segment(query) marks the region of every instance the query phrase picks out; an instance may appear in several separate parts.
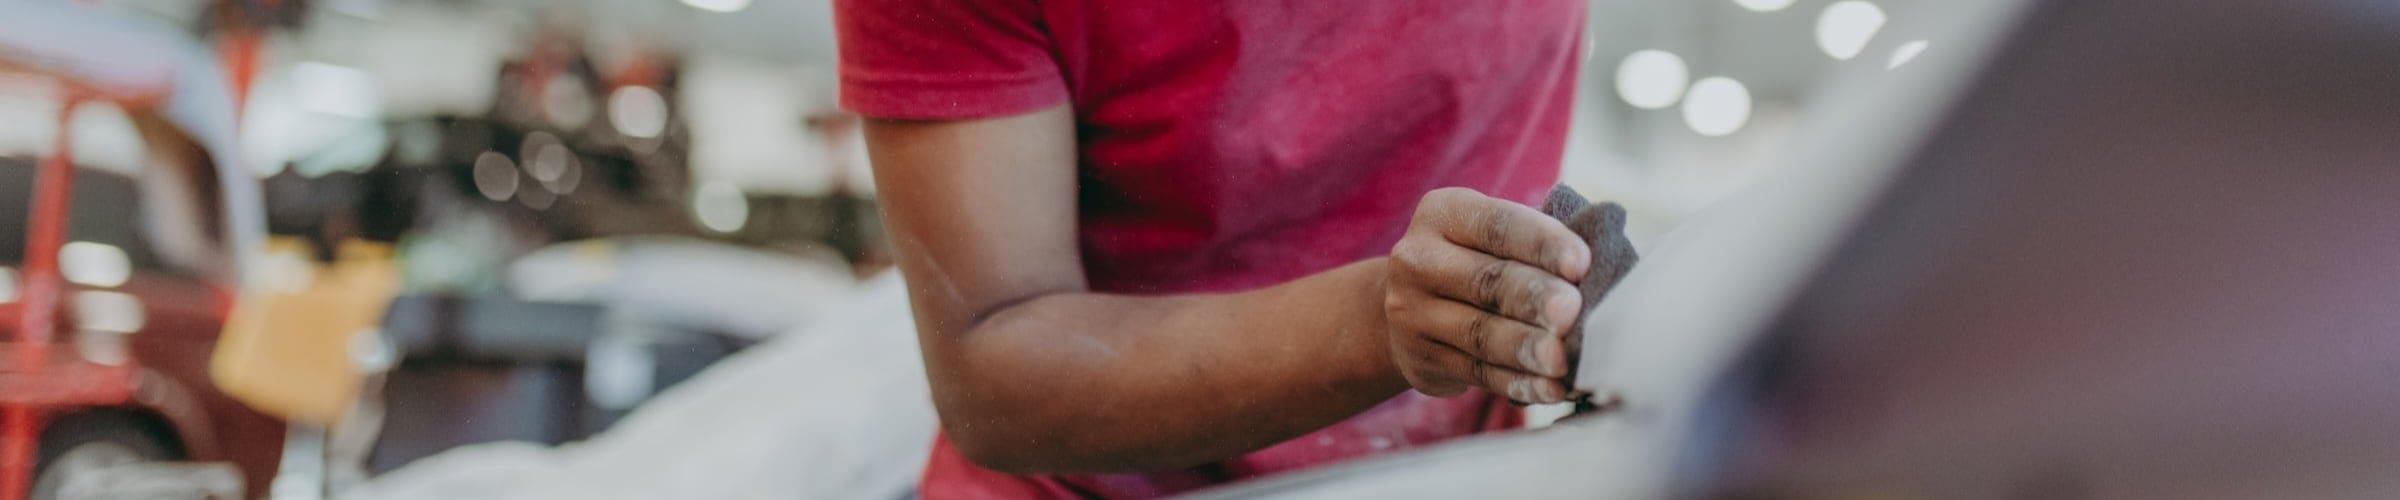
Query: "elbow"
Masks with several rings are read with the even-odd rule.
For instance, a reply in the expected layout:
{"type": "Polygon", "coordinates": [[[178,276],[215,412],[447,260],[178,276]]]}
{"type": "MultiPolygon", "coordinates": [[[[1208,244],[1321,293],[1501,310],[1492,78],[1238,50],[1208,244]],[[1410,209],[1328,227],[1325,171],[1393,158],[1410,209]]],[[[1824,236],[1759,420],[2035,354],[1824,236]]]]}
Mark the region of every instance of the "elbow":
{"type": "Polygon", "coordinates": [[[1136,444],[1092,439],[1107,432],[1070,425],[1032,428],[1014,428],[1003,425],[981,425],[944,418],[944,429],[951,448],[968,461],[982,468],[1013,475],[1111,473],[1184,468],[1206,463],[1186,453],[1177,453],[1153,444],[1136,444]],[[1079,429],[1075,431],[1044,432],[1068,428],[1079,429]]]}
{"type": "Polygon", "coordinates": [[[1013,475],[1029,475],[1056,472],[1045,465],[1038,455],[1039,448],[1017,440],[1007,438],[1008,432],[995,432],[987,426],[978,426],[970,424],[949,424],[946,420],[944,428],[951,447],[970,462],[982,468],[1013,475]]]}
{"type": "Polygon", "coordinates": [[[931,373],[936,413],[948,447],[979,467],[1009,474],[1022,475],[1056,472],[1050,462],[1066,445],[1049,438],[1044,416],[1038,411],[1028,411],[1029,406],[1017,398],[1003,396],[1016,392],[1004,384],[979,383],[991,378],[966,376],[937,370],[931,373]]]}
{"type": "Polygon", "coordinates": [[[944,437],[950,448],[977,466],[1000,472],[1019,475],[1043,473],[1041,457],[1046,450],[1054,454],[1059,443],[1046,443],[1039,431],[1044,427],[1035,422],[1039,417],[1012,407],[1007,398],[995,397],[1007,391],[1007,387],[993,387],[974,383],[979,378],[969,377],[962,380],[943,377],[943,372],[935,371],[932,375],[935,408],[944,437]]]}
{"type": "Polygon", "coordinates": [[[1138,459],[1145,454],[1092,440],[1097,434],[1084,423],[1070,423],[1036,412],[1002,412],[989,409],[965,409],[952,406],[941,412],[942,426],[949,446],[961,456],[979,467],[1013,475],[1031,475],[1110,472],[1146,470],[1147,461],[1138,459]]]}

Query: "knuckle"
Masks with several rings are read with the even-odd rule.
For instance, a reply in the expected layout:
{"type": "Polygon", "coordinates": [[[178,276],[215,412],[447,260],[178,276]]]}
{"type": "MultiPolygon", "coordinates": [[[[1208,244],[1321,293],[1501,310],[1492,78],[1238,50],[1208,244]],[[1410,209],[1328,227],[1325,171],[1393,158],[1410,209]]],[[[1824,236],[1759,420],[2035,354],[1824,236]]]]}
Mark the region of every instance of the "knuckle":
{"type": "Polygon", "coordinates": [[[1453,383],[1454,376],[1444,374],[1432,357],[1421,353],[1416,356],[1417,361],[1402,369],[1404,379],[1408,381],[1411,386],[1423,392],[1434,393],[1453,383]]]}
{"type": "Polygon", "coordinates": [[[1508,268],[1505,260],[1493,260],[1484,264],[1477,270],[1472,278],[1471,288],[1477,296],[1472,298],[1477,302],[1477,305],[1487,311],[1495,311],[1508,268]]]}
{"type": "Polygon", "coordinates": [[[1559,243],[1557,239],[1549,236],[1540,236],[1532,239],[1530,251],[1527,256],[1537,261],[1532,263],[1548,268],[1553,268],[1560,265],[1556,262],[1552,262],[1559,253],[1559,243]]]}
{"type": "Polygon", "coordinates": [[[1512,304],[1513,315],[1520,318],[1535,319],[1540,316],[1548,298],[1550,288],[1545,281],[1536,277],[1526,277],[1518,280],[1514,300],[1512,304]]]}
{"type": "Polygon", "coordinates": [[[1512,212],[1494,207],[1485,207],[1477,210],[1476,215],[1472,220],[1477,221],[1482,232],[1482,240],[1486,246],[1497,247],[1509,242],[1509,236],[1518,230],[1514,218],[1510,216],[1512,212]]]}
{"type": "Polygon", "coordinates": [[[1452,187],[1432,190],[1428,192],[1419,199],[1416,214],[1421,219],[1438,213],[1457,200],[1458,192],[1461,188],[1452,187]]]}
{"type": "Polygon", "coordinates": [[[1447,397],[1456,395],[1464,392],[1465,388],[1463,385],[1453,384],[1446,384],[1430,388],[1420,388],[1419,391],[1428,395],[1438,397],[1447,397]]]}
{"type": "Polygon", "coordinates": [[[1492,315],[1488,314],[1475,314],[1466,326],[1467,331],[1465,332],[1467,343],[1471,350],[1469,352],[1478,354],[1488,352],[1487,347],[1492,335],[1490,331],[1492,315]]]}
{"type": "Polygon", "coordinates": [[[1426,264],[1430,257],[1424,243],[1413,238],[1405,238],[1393,247],[1391,254],[1395,268],[1405,272],[1413,273],[1420,270],[1426,264]]]}
{"type": "Polygon", "coordinates": [[[1419,228],[1430,225],[1437,208],[1431,198],[1429,197],[1421,200],[1410,216],[1408,225],[1409,229],[1409,235],[1414,235],[1419,228]]]}
{"type": "Polygon", "coordinates": [[[1498,387],[1507,381],[1494,365],[1478,360],[1473,362],[1471,371],[1473,379],[1477,385],[1488,387],[1498,387]]]}
{"type": "Polygon", "coordinates": [[[1404,366],[1401,370],[1403,378],[1410,386],[1421,390],[1432,385],[1425,375],[1424,376],[1418,368],[1404,366]]]}
{"type": "Polygon", "coordinates": [[[1455,201],[1462,195],[1472,191],[1467,188],[1452,186],[1439,188],[1428,191],[1421,200],[1431,202],[1442,202],[1455,201]]]}
{"type": "Polygon", "coordinates": [[[1421,371],[1433,370],[1440,366],[1440,360],[1436,351],[1425,349],[1416,349],[1412,351],[1412,357],[1421,371]]]}
{"type": "Polygon", "coordinates": [[[1491,388],[1504,394],[1513,389],[1513,385],[1521,380],[1519,376],[1499,366],[1490,364],[1484,364],[1479,367],[1485,382],[1483,386],[1491,388]]]}

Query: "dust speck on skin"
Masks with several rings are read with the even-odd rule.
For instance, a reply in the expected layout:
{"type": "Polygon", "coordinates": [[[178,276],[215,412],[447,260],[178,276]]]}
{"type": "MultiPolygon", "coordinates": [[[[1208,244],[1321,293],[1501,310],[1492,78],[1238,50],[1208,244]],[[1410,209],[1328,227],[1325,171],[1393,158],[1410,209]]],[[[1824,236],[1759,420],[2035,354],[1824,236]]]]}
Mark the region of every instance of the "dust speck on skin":
{"type": "Polygon", "coordinates": [[[1379,450],[1389,449],[1393,444],[1393,441],[1387,438],[1381,437],[1370,438],[1369,444],[1372,449],[1379,450]]]}

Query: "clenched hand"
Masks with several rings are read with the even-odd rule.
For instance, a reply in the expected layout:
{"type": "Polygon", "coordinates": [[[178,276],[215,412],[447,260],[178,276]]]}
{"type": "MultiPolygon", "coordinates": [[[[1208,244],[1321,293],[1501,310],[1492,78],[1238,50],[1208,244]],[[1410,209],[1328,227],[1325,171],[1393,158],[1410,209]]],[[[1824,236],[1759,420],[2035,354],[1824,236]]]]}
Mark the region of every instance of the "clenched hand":
{"type": "Polygon", "coordinates": [[[1568,392],[1563,380],[1569,370],[1565,339],[1582,307],[1582,297],[1573,282],[1586,274],[1592,256],[1586,243],[1565,225],[1535,209],[1461,188],[1444,188],[1423,196],[1404,236],[1392,251],[1386,278],[1384,302],[1390,353],[1400,372],[1415,389],[1433,396],[1450,396],[1475,386],[1522,403],[1564,402],[1568,392]]]}

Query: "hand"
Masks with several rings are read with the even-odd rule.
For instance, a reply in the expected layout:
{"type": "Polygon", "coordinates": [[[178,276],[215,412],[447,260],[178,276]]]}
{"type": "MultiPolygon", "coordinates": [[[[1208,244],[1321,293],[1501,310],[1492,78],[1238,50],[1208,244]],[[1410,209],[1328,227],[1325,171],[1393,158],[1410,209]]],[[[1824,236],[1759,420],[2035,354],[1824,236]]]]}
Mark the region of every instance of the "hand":
{"type": "Polygon", "coordinates": [[[1390,353],[1399,371],[1415,389],[1433,396],[1453,395],[1475,386],[1522,403],[1564,402],[1568,390],[1562,379],[1568,372],[1565,339],[1581,309],[1582,297],[1572,282],[1584,275],[1592,259],[1587,244],[1564,224],[1532,208],[1462,188],[1444,188],[1423,196],[1404,236],[1392,251],[1386,276],[1384,302],[1390,353]]]}

